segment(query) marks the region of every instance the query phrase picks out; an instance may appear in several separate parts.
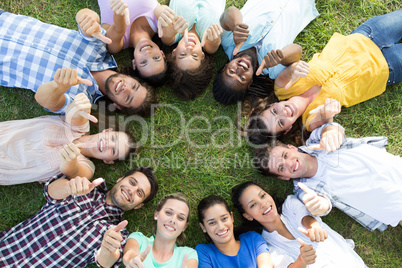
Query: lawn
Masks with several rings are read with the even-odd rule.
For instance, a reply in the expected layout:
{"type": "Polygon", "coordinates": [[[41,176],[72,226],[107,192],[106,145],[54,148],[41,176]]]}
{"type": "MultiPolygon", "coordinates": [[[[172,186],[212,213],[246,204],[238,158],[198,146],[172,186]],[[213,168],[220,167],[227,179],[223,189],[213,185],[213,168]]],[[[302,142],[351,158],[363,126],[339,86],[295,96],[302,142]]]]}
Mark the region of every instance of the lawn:
{"type": "MultiPolygon", "coordinates": [[[[142,144],[139,154],[133,155],[129,160],[110,165],[95,160],[96,169],[95,176],[105,178],[109,187],[126,171],[133,167],[147,165],[152,166],[160,184],[160,190],[155,200],[139,210],[126,213],[125,217],[129,222],[128,228],[130,232],[139,231],[151,236],[154,209],[158,200],[165,194],[180,191],[186,194],[190,199],[192,216],[189,227],[186,232],[188,239],[187,245],[193,247],[200,243],[206,243],[197,222],[196,207],[201,199],[210,194],[219,195],[230,201],[230,188],[246,180],[253,180],[270,189],[270,192],[280,198],[292,193],[292,186],[291,182],[265,177],[252,168],[253,151],[236,132],[235,121],[240,106],[222,106],[213,99],[211,85],[203,94],[194,101],[186,102],[177,99],[168,87],[163,87],[156,90],[160,105],[156,107],[155,114],[149,118],[125,117],[121,115],[100,115],[100,129],[108,127],[129,129],[142,144]]],[[[315,3],[320,14],[298,37],[295,42],[303,46],[303,60],[309,61],[314,53],[321,51],[334,32],[346,34],[370,17],[387,13],[399,9],[401,5],[399,0],[319,0],[315,3]]],[[[402,155],[402,84],[387,87],[386,92],[380,96],[350,108],[344,108],[336,120],[345,127],[347,135],[353,137],[376,136],[382,135],[389,138],[388,151],[393,154],[402,155]]],[[[370,232],[341,212],[336,209],[323,219],[326,223],[346,238],[352,238],[356,244],[356,251],[369,267],[400,267],[402,262],[401,253],[402,227],[390,228],[383,232],[370,232]]],[[[99,11],[96,0],[1,0],[0,8],[10,12],[31,16],[46,22],[77,30],[74,13],[85,7],[99,11]]],[[[21,185],[0,186],[0,231],[5,230],[34,215],[45,202],[42,193],[43,185],[33,183],[21,185]]],[[[47,114],[35,101],[33,92],[23,89],[0,88],[0,121],[31,118],[47,114]]],[[[130,51],[124,51],[114,56],[120,67],[130,66],[130,51]]],[[[226,60],[226,56],[221,48],[215,56],[217,70],[226,60]]],[[[227,6],[234,5],[241,8],[245,0],[227,0],[227,6]]],[[[93,105],[96,113],[104,108],[99,105],[93,105]]],[[[236,221],[239,222],[240,216],[235,213],[236,221]]],[[[97,128],[93,127],[92,132],[98,132],[97,128]]]]}

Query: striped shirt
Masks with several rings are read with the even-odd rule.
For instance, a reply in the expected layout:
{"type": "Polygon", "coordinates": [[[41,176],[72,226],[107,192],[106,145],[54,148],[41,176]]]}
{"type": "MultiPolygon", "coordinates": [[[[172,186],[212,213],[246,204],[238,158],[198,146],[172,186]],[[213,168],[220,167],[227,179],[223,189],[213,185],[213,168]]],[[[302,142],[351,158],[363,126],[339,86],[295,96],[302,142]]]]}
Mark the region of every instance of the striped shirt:
{"type": "MultiPolygon", "coordinates": [[[[64,114],[67,107],[78,93],[85,92],[92,104],[103,95],[99,90],[99,87],[92,75],[90,71],[100,71],[117,67],[115,60],[107,51],[106,44],[96,38],[84,36],[80,30],[80,32],[44,23],[36,19],[30,17],[4,12],[0,16],[0,85],[6,87],[13,87],[30,89],[35,92],[41,84],[52,81],[57,69],[62,68],[69,68],[76,69],[78,73],[78,77],[91,80],[93,83],[92,87],[81,84],[72,87],[64,94],[66,101],[63,107],[55,112],[64,114]]],[[[104,35],[105,30],[101,28],[104,35]]]]}

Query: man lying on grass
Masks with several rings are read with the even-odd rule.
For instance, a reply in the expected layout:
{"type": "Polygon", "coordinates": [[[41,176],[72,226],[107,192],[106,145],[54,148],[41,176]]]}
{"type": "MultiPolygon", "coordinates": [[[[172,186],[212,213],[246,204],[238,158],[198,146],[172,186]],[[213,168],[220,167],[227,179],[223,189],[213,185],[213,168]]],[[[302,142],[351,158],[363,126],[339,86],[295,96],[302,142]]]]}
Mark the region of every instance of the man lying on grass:
{"type": "MultiPolygon", "coordinates": [[[[151,168],[147,167],[142,167],[128,171],[123,177],[119,178],[113,188],[108,192],[104,179],[98,178],[91,182],[87,178],[79,177],[69,180],[62,178],[54,178],[47,182],[44,188],[44,195],[47,202],[38,213],[29,219],[6,231],[0,233],[0,267],[83,267],[95,262],[95,254],[101,244],[104,233],[114,225],[118,225],[122,220],[123,212],[134,209],[138,209],[154,198],[158,190],[158,185],[151,168]]],[[[125,240],[128,235],[127,229],[122,228],[121,233],[125,240]]],[[[124,246],[122,242],[121,253],[124,246]]]]}
{"type": "Polygon", "coordinates": [[[386,152],[385,148],[387,141],[386,137],[368,137],[360,139],[345,138],[343,127],[335,123],[327,123],[313,131],[305,146],[297,148],[291,145],[284,145],[278,142],[271,146],[256,149],[256,165],[261,172],[266,175],[272,174],[277,176],[281,179],[288,180],[292,177],[295,187],[294,192],[306,205],[309,211],[314,215],[325,215],[329,213],[332,205],[343,211],[371,231],[378,229],[382,231],[386,229],[387,225],[396,226],[402,219],[402,178],[400,170],[402,163],[402,158],[386,152]]]}

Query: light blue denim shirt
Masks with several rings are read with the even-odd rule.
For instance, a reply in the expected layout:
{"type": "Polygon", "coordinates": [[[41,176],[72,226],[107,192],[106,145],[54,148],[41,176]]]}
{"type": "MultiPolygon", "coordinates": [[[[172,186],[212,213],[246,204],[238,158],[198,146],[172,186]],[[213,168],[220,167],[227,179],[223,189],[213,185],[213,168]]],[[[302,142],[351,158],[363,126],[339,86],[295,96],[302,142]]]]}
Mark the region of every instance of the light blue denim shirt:
{"type": "MultiPolygon", "coordinates": [[[[240,49],[240,52],[255,46],[257,51],[259,65],[267,53],[273,49],[281,49],[287,45],[292,43],[296,37],[308,24],[312,20],[319,15],[314,0],[248,0],[241,10],[243,17],[243,22],[249,26],[249,36],[247,40],[240,49]]],[[[232,31],[224,31],[221,36],[223,48],[231,61],[233,58],[233,52],[235,45],[232,31]]],[[[285,68],[282,64],[262,71],[264,75],[269,75],[270,79],[275,79],[278,74],[285,68]]]]}

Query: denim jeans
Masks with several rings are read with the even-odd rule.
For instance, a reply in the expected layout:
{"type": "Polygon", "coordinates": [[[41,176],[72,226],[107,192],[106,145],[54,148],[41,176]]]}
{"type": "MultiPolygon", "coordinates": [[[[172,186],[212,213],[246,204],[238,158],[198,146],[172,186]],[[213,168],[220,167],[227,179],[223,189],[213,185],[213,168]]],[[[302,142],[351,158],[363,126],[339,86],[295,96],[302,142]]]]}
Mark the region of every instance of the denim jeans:
{"type": "Polygon", "coordinates": [[[398,43],[402,38],[402,9],[397,11],[396,11],[369,19],[351,33],[359,33],[364,35],[371,39],[380,49],[388,64],[389,70],[389,76],[387,84],[388,85],[394,84],[402,81],[402,43],[398,44],[398,43]]]}

